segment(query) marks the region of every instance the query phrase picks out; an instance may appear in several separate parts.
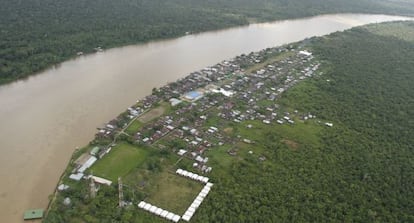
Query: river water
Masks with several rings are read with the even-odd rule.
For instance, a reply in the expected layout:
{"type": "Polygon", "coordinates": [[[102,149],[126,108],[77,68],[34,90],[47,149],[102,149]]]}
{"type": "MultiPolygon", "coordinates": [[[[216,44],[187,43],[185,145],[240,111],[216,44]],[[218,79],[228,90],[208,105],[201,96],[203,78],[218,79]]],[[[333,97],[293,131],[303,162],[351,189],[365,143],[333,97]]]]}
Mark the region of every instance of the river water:
{"type": "Polygon", "coordinates": [[[110,49],[100,53],[79,57],[42,72],[25,80],[16,82],[0,87],[0,180],[0,210],[1,222],[22,222],[22,215],[25,209],[34,208],[46,208],[48,201],[48,197],[53,191],[59,178],[75,148],[87,144],[93,137],[97,128],[116,116],[137,100],[149,94],[151,89],[185,76],[191,72],[230,58],[240,54],[301,40],[308,37],[324,35],[330,33],[369,23],[408,19],[403,17],[380,15],[339,14],[258,24],[235,28],[186,36],[176,39],[110,49]]]}

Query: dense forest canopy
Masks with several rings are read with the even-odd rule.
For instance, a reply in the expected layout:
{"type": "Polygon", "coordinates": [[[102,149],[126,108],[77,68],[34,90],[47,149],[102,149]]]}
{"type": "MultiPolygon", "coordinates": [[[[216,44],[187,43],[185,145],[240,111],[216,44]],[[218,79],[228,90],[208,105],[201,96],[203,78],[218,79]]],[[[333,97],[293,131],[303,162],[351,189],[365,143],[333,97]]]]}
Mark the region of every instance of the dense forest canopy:
{"type": "Polygon", "coordinates": [[[24,77],[49,66],[63,61],[76,55],[77,52],[92,53],[97,46],[107,48],[157,39],[174,37],[183,35],[187,32],[197,32],[247,24],[251,22],[301,17],[325,13],[349,12],[399,14],[414,15],[414,3],[403,0],[394,1],[388,0],[346,0],[259,0],[255,1],[241,0],[121,0],[114,1],[106,0],[97,0],[93,1],[81,0],[66,1],[62,0],[22,0],[10,1],[2,0],[0,10],[0,84],[8,82],[24,77]]]}

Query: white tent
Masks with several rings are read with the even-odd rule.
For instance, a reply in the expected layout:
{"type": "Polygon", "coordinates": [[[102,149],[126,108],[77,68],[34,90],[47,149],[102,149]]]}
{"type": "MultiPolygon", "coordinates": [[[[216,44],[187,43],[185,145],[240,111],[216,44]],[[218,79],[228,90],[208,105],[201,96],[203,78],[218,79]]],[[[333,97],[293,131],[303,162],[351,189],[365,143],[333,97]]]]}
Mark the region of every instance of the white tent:
{"type": "Polygon", "coordinates": [[[164,209],[161,213],[161,217],[166,218],[166,216],[167,216],[169,212],[165,210],[164,209]]]}
{"type": "Polygon", "coordinates": [[[194,213],[196,211],[195,208],[191,207],[190,206],[187,210],[187,212],[194,213]]]}
{"type": "Polygon", "coordinates": [[[193,216],[186,215],[186,214],[182,216],[182,218],[183,220],[188,222],[191,218],[193,216]]]}
{"type": "Polygon", "coordinates": [[[190,218],[194,215],[194,211],[190,210],[187,210],[184,215],[186,215],[190,217],[190,218]]]}
{"type": "Polygon", "coordinates": [[[157,208],[156,206],[151,206],[151,209],[150,207],[149,212],[154,213],[156,213],[154,212],[158,209],[157,208]]]}
{"type": "Polygon", "coordinates": [[[211,187],[215,184],[209,182],[209,183],[206,184],[206,186],[211,187]]]}
{"type": "Polygon", "coordinates": [[[139,209],[140,208],[143,208],[146,204],[146,202],[142,201],[138,204],[139,209]]]}
{"type": "Polygon", "coordinates": [[[203,202],[203,201],[207,194],[203,194],[205,195],[198,195],[196,199],[193,201],[199,201],[200,203],[203,202]]]}
{"type": "Polygon", "coordinates": [[[147,211],[149,211],[152,206],[152,205],[147,203],[147,204],[144,205],[143,209],[147,211]]]}
{"type": "Polygon", "coordinates": [[[181,217],[178,215],[174,215],[172,221],[177,222],[179,221],[181,217]]]}
{"type": "Polygon", "coordinates": [[[198,205],[200,204],[196,203],[193,202],[190,207],[196,209],[200,206],[198,205]]]}
{"type": "Polygon", "coordinates": [[[174,214],[170,212],[171,213],[168,213],[166,217],[168,220],[172,220],[174,216],[174,214]]]}
{"type": "Polygon", "coordinates": [[[200,198],[198,199],[204,199],[207,195],[207,193],[202,191],[202,193],[201,191],[196,199],[200,198]]]}
{"type": "Polygon", "coordinates": [[[176,173],[181,175],[183,171],[182,169],[178,169],[177,168],[176,173]]]}
{"type": "Polygon", "coordinates": [[[202,200],[197,200],[197,199],[193,201],[193,204],[197,206],[198,208],[200,204],[201,206],[202,200]]]}
{"type": "Polygon", "coordinates": [[[161,214],[163,210],[164,209],[158,208],[157,207],[154,213],[157,215],[161,216],[161,214]]]}

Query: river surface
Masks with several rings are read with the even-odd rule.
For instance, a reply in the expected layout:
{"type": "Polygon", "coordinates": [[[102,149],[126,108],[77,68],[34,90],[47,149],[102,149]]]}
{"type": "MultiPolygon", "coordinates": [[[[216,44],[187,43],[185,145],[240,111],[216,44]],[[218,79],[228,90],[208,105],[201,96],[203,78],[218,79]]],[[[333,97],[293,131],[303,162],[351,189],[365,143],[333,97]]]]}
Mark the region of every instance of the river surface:
{"type": "Polygon", "coordinates": [[[338,14],[258,24],[224,30],[185,36],[180,38],[112,49],[99,53],[79,57],[42,72],[25,80],[16,82],[0,87],[0,210],[1,222],[22,222],[22,215],[25,209],[34,208],[46,208],[49,196],[53,191],[59,178],[75,148],[87,144],[93,137],[97,128],[116,116],[137,100],[149,94],[153,87],[158,87],[185,76],[191,72],[236,56],[240,54],[301,40],[308,37],[324,35],[330,33],[369,23],[408,19],[403,17],[380,15],[338,14]]]}

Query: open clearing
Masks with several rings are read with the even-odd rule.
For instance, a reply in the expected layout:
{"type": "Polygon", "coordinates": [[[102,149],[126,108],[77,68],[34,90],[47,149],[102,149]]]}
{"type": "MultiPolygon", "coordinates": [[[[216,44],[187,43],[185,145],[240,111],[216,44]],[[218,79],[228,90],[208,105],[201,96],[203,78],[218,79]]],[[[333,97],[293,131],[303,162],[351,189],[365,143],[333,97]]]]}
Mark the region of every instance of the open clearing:
{"type": "Polygon", "coordinates": [[[285,139],[281,141],[287,145],[287,146],[293,150],[296,150],[298,148],[299,144],[296,142],[292,140],[285,139]]]}
{"type": "Polygon", "coordinates": [[[203,186],[202,184],[193,180],[183,177],[174,174],[167,171],[162,171],[158,176],[154,184],[150,190],[150,195],[146,201],[152,204],[180,215],[184,213],[189,206],[197,196],[197,195],[201,190],[203,186]]]}
{"type": "Polygon", "coordinates": [[[105,156],[102,160],[97,161],[97,162],[91,169],[94,175],[116,181],[118,177],[122,177],[126,175],[133,169],[138,166],[142,164],[146,158],[149,152],[144,149],[133,146],[126,143],[122,143],[114,147],[109,154],[105,156]]]}
{"type": "Polygon", "coordinates": [[[252,66],[245,70],[245,73],[251,73],[254,71],[264,68],[268,65],[274,63],[278,61],[280,61],[288,57],[293,55],[293,53],[291,52],[286,52],[288,53],[283,53],[279,55],[275,56],[272,57],[266,60],[256,64],[252,66]]]}
{"type": "Polygon", "coordinates": [[[159,117],[164,114],[165,110],[166,109],[162,106],[160,106],[155,108],[154,108],[145,113],[138,118],[139,121],[143,123],[147,123],[152,120],[159,117]]]}

